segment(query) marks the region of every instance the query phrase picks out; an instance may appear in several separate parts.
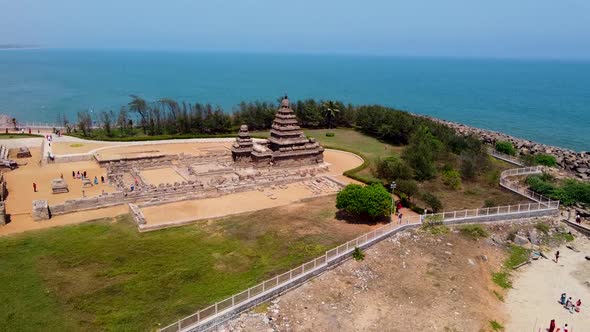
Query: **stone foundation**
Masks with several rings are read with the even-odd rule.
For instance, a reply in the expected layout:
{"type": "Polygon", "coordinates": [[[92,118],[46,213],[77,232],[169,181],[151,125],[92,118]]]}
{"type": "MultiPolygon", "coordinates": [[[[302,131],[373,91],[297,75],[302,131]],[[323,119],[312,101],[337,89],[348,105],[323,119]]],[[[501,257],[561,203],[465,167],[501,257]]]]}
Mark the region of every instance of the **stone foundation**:
{"type": "Polygon", "coordinates": [[[34,221],[39,221],[46,220],[50,219],[50,213],[48,204],[47,200],[34,200],[32,204],[33,204],[32,215],[34,221]]]}

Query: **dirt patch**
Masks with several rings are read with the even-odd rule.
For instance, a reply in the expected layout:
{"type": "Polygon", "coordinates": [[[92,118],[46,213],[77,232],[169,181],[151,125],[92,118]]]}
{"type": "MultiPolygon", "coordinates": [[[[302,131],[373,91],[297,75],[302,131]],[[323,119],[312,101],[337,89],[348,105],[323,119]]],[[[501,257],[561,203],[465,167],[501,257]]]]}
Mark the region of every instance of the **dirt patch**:
{"type": "Polygon", "coordinates": [[[505,255],[503,250],[484,240],[473,241],[453,232],[436,236],[420,231],[401,233],[367,250],[365,260],[360,262],[351,260],[275,300],[264,314],[249,313],[220,327],[218,331],[231,330],[254,331],[271,329],[278,331],[461,331],[489,331],[492,319],[502,323],[505,319],[501,301],[493,294],[498,287],[491,282],[491,274],[501,263],[505,255]]]}

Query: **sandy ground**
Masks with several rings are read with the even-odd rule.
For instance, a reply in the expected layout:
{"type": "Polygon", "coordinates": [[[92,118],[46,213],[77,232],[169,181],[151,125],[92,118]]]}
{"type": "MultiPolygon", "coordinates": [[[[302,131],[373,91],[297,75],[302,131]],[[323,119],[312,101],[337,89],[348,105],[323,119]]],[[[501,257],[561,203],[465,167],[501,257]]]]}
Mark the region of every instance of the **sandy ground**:
{"type": "Polygon", "coordinates": [[[31,151],[33,158],[19,159],[19,162],[26,162],[27,164],[11,171],[5,171],[5,178],[7,183],[8,195],[6,201],[6,209],[8,214],[30,214],[32,209],[32,201],[38,199],[44,199],[48,200],[49,204],[58,204],[70,199],[77,199],[82,197],[82,191],[83,189],[87,197],[94,197],[100,195],[102,191],[109,192],[115,191],[110,185],[100,184],[92,187],[82,188],[82,184],[81,179],[72,179],[72,171],[86,171],[88,177],[92,179],[96,176],[100,179],[100,176],[106,176],[106,170],[99,167],[96,162],[90,161],[50,164],[43,167],[39,166],[40,148],[32,148],[31,151]],[[62,174],[69,188],[69,193],[59,194],[53,194],[51,191],[51,180],[60,177],[62,174]],[[33,192],[32,183],[37,183],[37,193],[33,192]]]}
{"type": "Polygon", "coordinates": [[[114,144],[102,143],[92,143],[70,142],[53,142],[52,145],[52,151],[54,155],[75,154],[87,153],[93,150],[105,147],[107,147],[114,144]]]}
{"type": "Polygon", "coordinates": [[[214,142],[210,143],[204,142],[202,143],[175,143],[155,144],[143,145],[125,146],[113,147],[102,149],[96,152],[97,157],[105,160],[154,155],[178,154],[183,153],[193,155],[201,155],[212,152],[222,152],[230,153],[231,142],[214,142]]]}
{"type": "Polygon", "coordinates": [[[220,197],[197,200],[192,200],[172,203],[156,206],[147,207],[142,209],[148,225],[160,224],[164,224],[177,221],[189,221],[201,219],[221,217],[227,215],[249,212],[274,207],[285,205],[295,202],[308,197],[312,197],[313,193],[301,183],[289,184],[287,189],[277,188],[273,190],[268,189],[263,192],[259,191],[251,191],[231,194],[220,197]],[[277,199],[270,199],[274,197],[277,199]]]}
{"type": "MultiPolygon", "coordinates": [[[[590,240],[580,235],[573,244],[580,252],[575,252],[563,246],[559,248],[560,254],[558,265],[551,259],[540,259],[527,266],[520,268],[516,274],[512,290],[510,290],[506,298],[506,310],[511,317],[506,325],[506,331],[511,332],[529,331],[533,332],[544,331],[549,325],[550,319],[555,319],[558,327],[568,324],[571,332],[581,332],[590,331],[590,262],[583,257],[590,254],[590,240]],[[561,306],[557,301],[563,292],[569,296],[575,301],[582,299],[582,312],[572,314],[561,306]]],[[[554,257],[555,249],[547,256],[554,257]]]]}
{"type": "Polygon", "coordinates": [[[105,208],[87,211],[83,211],[59,216],[55,216],[50,220],[38,222],[33,221],[29,214],[23,215],[15,215],[11,216],[11,222],[8,224],[0,227],[0,236],[10,235],[32,230],[36,230],[85,222],[102,218],[113,217],[119,215],[128,213],[129,209],[127,205],[120,205],[118,206],[105,208]]]}
{"type": "Polygon", "coordinates": [[[178,173],[174,168],[170,167],[165,167],[163,168],[153,169],[140,171],[141,176],[148,184],[152,184],[157,186],[163,183],[172,183],[179,182],[188,181],[178,173]]]}
{"type": "Polygon", "coordinates": [[[219,327],[218,331],[421,331],[467,332],[490,331],[490,320],[503,321],[502,304],[491,292],[497,287],[492,283],[490,275],[501,263],[505,254],[502,249],[489,244],[485,240],[473,241],[453,233],[440,236],[434,236],[424,232],[404,232],[382,242],[367,250],[365,260],[360,262],[351,260],[274,300],[268,308],[257,309],[219,327]]]}

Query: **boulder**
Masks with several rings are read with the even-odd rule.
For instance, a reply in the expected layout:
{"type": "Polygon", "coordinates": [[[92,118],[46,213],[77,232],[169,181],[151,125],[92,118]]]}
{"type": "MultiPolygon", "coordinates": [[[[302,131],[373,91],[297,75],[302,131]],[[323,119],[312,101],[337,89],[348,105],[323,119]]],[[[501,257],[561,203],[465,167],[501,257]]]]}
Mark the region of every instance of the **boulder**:
{"type": "Polygon", "coordinates": [[[521,246],[523,246],[529,243],[529,240],[525,237],[518,234],[516,236],[515,234],[514,240],[513,242],[518,245],[521,246]]]}

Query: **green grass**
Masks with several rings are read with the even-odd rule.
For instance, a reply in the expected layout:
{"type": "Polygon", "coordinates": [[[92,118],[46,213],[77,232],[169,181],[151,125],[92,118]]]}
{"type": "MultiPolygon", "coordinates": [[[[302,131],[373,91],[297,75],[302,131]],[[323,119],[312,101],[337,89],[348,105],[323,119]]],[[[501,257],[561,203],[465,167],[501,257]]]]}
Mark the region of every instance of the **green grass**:
{"type": "Polygon", "coordinates": [[[546,235],[549,233],[550,229],[549,225],[545,224],[547,223],[538,222],[534,227],[542,233],[546,235]]]}
{"type": "Polygon", "coordinates": [[[510,271],[515,267],[529,260],[530,250],[516,245],[512,245],[509,250],[508,256],[503,263],[503,270],[492,274],[492,278],[493,282],[502,288],[507,289],[512,287],[512,284],[510,280],[510,271]]]}
{"type": "Polygon", "coordinates": [[[346,241],[366,230],[353,225],[347,226],[333,220],[335,208],[331,208],[331,214],[325,213],[327,202],[321,201],[315,207],[303,206],[290,214],[280,209],[272,209],[206,223],[139,234],[127,215],[113,221],[105,220],[26,233],[16,236],[0,238],[0,314],[0,331],[78,331],[83,330],[140,331],[153,330],[171,323],[187,315],[320,255],[326,250],[346,241]]]}
{"type": "Polygon", "coordinates": [[[571,242],[575,239],[573,235],[569,233],[555,233],[553,237],[558,241],[561,242],[571,242]]]}
{"type": "Polygon", "coordinates": [[[490,325],[493,331],[502,331],[504,330],[504,326],[497,322],[498,321],[493,320],[491,322],[490,320],[490,325]]]}
{"type": "Polygon", "coordinates": [[[499,300],[502,302],[504,302],[504,298],[503,295],[498,292],[499,291],[493,290],[493,293],[498,299],[499,300]]]}
{"type": "Polygon", "coordinates": [[[530,250],[516,245],[511,245],[508,258],[503,263],[504,267],[508,269],[512,269],[517,266],[529,260],[530,250]]]}
{"type": "Polygon", "coordinates": [[[510,280],[509,281],[509,276],[508,272],[504,271],[502,272],[497,272],[492,274],[492,281],[497,285],[504,289],[508,289],[512,287],[512,284],[510,280]]]}
{"type": "Polygon", "coordinates": [[[459,230],[461,234],[467,237],[475,240],[479,238],[484,238],[488,236],[489,235],[487,231],[480,225],[475,224],[473,225],[466,225],[459,227],[459,230]]]}
{"type": "Polygon", "coordinates": [[[5,133],[1,133],[0,135],[0,139],[13,139],[30,138],[34,138],[43,137],[43,135],[30,134],[26,133],[25,134],[15,133],[11,133],[7,134],[5,133]]]}
{"type": "Polygon", "coordinates": [[[427,231],[433,235],[444,235],[449,233],[450,231],[449,227],[445,225],[431,225],[427,223],[422,226],[423,229],[427,231]]]}

